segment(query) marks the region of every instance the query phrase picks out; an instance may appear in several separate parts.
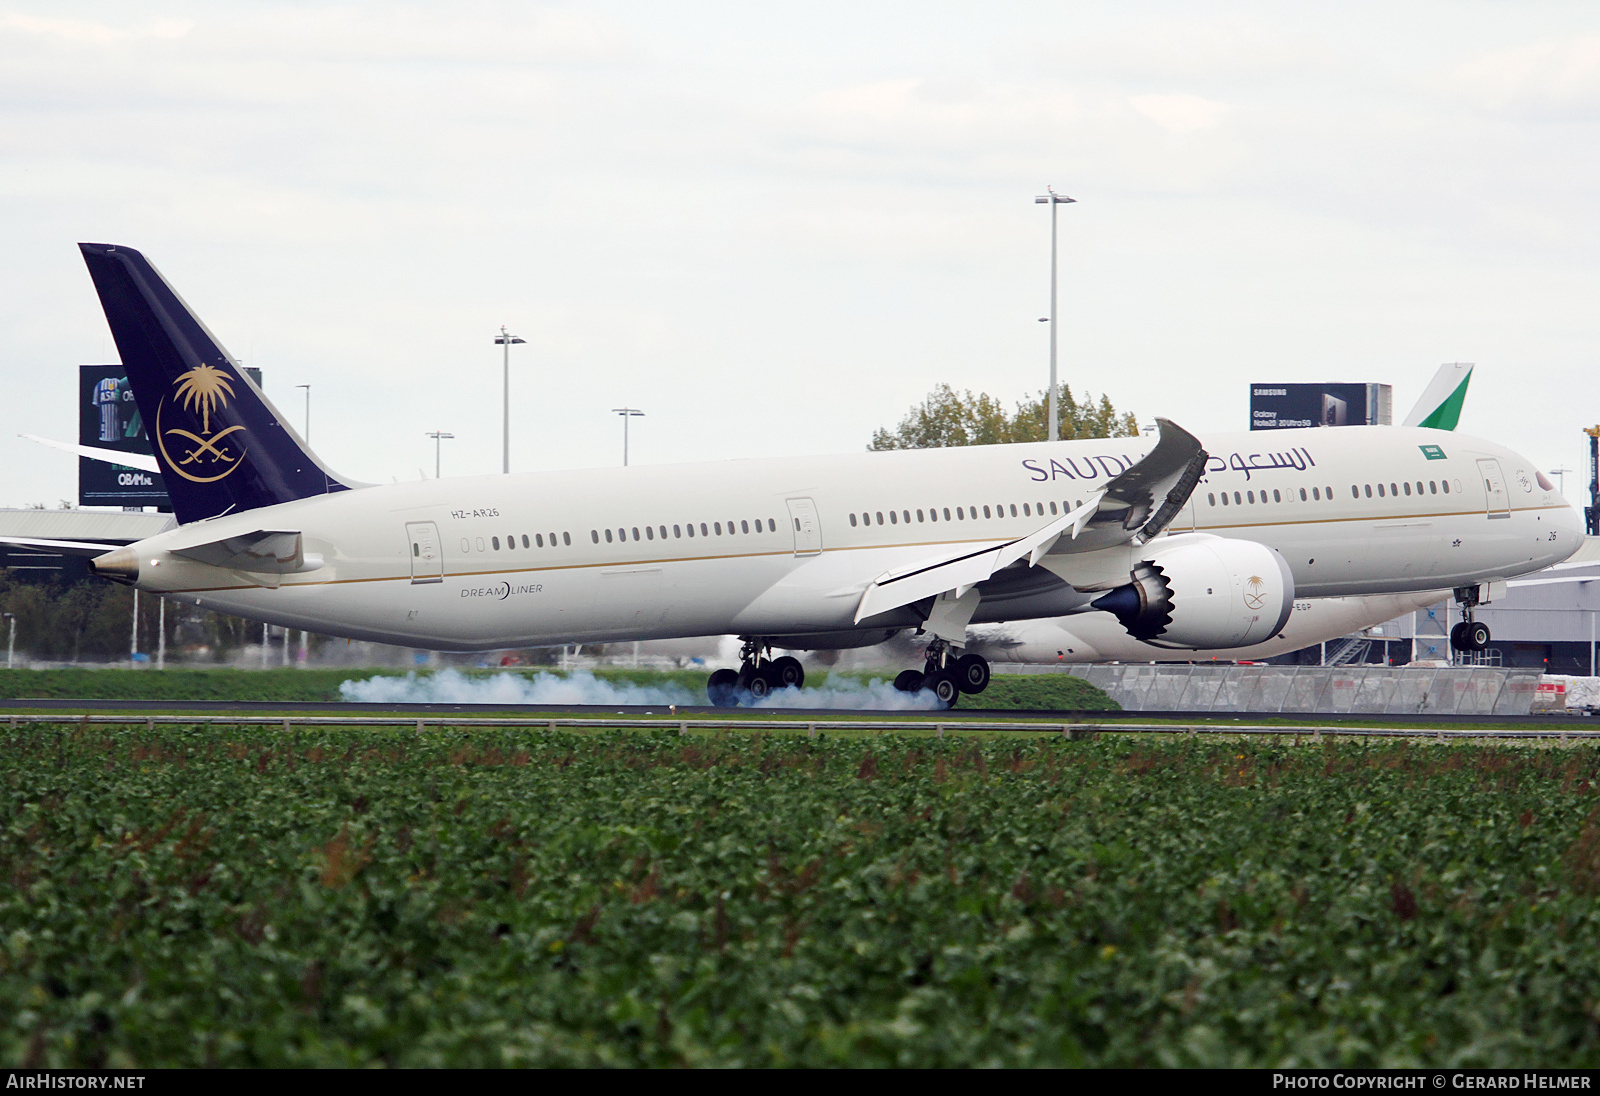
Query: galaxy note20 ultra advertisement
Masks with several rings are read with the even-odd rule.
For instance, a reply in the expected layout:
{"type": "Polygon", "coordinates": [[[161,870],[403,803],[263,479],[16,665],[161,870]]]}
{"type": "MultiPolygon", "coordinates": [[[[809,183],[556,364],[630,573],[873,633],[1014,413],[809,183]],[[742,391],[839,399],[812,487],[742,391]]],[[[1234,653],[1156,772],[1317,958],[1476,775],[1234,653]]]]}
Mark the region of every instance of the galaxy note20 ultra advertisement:
{"type": "Polygon", "coordinates": [[[1293,383],[1271,384],[1260,383],[1250,385],[1250,430],[1261,430],[1362,425],[1389,425],[1391,421],[1391,386],[1382,384],[1362,383],[1293,383]]]}

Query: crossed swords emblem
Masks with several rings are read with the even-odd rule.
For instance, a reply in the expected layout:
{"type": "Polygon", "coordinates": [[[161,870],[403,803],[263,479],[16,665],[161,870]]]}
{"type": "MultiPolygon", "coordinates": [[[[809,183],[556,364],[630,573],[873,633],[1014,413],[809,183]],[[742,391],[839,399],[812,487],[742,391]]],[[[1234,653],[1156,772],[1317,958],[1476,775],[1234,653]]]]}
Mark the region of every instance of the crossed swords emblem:
{"type": "Polygon", "coordinates": [[[177,464],[184,465],[192,463],[209,452],[214,459],[229,463],[238,459],[227,450],[220,448],[217,443],[230,434],[246,429],[241,425],[233,425],[215,434],[209,439],[180,428],[169,429],[164,432],[169,435],[177,435],[195,443],[195,447],[188,452],[177,464]]]}

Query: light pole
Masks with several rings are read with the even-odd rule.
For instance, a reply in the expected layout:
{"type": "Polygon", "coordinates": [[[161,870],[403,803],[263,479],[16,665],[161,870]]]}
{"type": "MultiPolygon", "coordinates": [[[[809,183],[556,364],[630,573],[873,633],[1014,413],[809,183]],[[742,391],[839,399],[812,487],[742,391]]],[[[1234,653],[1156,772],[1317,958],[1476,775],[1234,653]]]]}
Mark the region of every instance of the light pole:
{"type": "Polygon", "coordinates": [[[526,344],[524,339],[509,334],[506,327],[502,325],[500,335],[496,337],[495,342],[503,347],[503,474],[509,474],[509,346],[516,344],[526,344]]]}
{"type": "Polygon", "coordinates": [[[14,646],[16,626],[16,619],[14,614],[8,612],[3,614],[5,620],[9,621],[9,632],[7,658],[7,670],[12,669],[14,661],[14,646]]]}
{"type": "Polygon", "coordinates": [[[1056,441],[1059,437],[1059,417],[1057,392],[1057,205],[1075,203],[1075,199],[1057,193],[1048,185],[1046,195],[1035,197],[1035,204],[1049,204],[1051,213],[1051,272],[1050,276],[1049,355],[1050,360],[1048,400],[1048,441],[1056,441]]]}
{"type": "Polygon", "coordinates": [[[439,431],[427,432],[426,436],[433,438],[436,442],[436,479],[440,478],[440,450],[443,439],[452,439],[456,436],[451,433],[439,431]]]}
{"type": "Polygon", "coordinates": [[[629,462],[629,433],[628,424],[631,417],[642,417],[645,413],[640,410],[625,407],[611,410],[622,417],[624,422],[624,441],[623,466],[627,466],[629,462]]]}
{"type": "Polygon", "coordinates": [[[305,426],[304,439],[309,446],[311,438],[310,433],[310,398],[311,384],[302,384],[294,386],[305,390],[305,403],[304,422],[305,426]]]}
{"type": "Polygon", "coordinates": [[[1559,484],[1558,491],[1564,496],[1564,475],[1574,470],[1562,467],[1561,468],[1551,469],[1550,474],[1557,476],[1559,484]]]}

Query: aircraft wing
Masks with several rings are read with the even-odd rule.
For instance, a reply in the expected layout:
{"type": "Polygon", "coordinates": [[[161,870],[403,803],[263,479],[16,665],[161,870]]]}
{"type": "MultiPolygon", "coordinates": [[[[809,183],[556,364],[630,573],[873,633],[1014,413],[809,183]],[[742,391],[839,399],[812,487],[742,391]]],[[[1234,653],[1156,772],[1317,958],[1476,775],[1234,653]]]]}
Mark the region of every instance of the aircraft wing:
{"type": "Polygon", "coordinates": [[[1204,472],[1209,457],[1196,438],[1166,419],[1157,419],[1160,435],[1155,448],[1079,507],[1047,523],[1027,536],[950,554],[934,556],[877,577],[867,587],[856,610],[855,622],[927,598],[949,594],[960,600],[973,586],[1026,557],[1030,566],[1036,565],[1047,555],[1086,553],[1126,543],[1141,544],[1162,531],[1181,510],[1204,472]]]}

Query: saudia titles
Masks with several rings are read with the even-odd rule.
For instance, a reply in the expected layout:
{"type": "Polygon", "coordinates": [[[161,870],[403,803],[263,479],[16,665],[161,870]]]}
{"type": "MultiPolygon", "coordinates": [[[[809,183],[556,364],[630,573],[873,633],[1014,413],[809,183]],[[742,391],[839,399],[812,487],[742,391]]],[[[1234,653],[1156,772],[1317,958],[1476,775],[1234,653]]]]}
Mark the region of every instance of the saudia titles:
{"type": "Polygon", "coordinates": [[[157,412],[156,437],[164,462],[179,476],[196,483],[215,482],[233,473],[239,466],[247,450],[238,444],[242,439],[224,443],[231,435],[246,430],[243,425],[232,425],[211,433],[210,415],[225,408],[234,391],[228,374],[212,366],[201,364],[177,377],[173,399],[192,415],[198,415],[201,426],[199,434],[180,428],[163,429],[161,414],[168,399],[164,398],[157,412]],[[169,448],[168,438],[177,438],[169,448]],[[174,449],[182,454],[176,459],[173,454],[174,449]]]}

